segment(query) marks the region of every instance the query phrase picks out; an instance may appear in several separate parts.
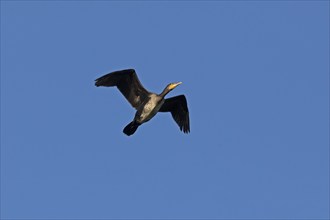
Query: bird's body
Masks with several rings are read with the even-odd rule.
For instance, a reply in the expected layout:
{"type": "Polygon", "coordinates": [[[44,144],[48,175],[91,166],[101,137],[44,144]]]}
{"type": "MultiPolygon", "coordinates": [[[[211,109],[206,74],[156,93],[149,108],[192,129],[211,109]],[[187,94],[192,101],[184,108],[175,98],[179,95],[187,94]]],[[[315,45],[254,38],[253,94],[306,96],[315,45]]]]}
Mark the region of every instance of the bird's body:
{"type": "Polygon", "coordinates": [[[146,122],[148,121],[157,114],[164,102],[164,99],[159,96],[155,94],[150,94],[146,100],[137,110],[134,120],[141,124],[146,122]]]}
{"type": "Polygon", "coordinates": [[[189,119],[189,114],[186,99],[184,95],[177,96],[167,99],[164,98],[168,93],[182,83],[171,83],[159,94],[152,93],[148,91],[143,87],[138,78],[134,69],[125,69],[127,70],[116,71],[105,75],[97,79],[96,78],[95,86],[104,86],[108,87],[117,86],[120,91],[135,109],[137,110],[133,121],[124,128],[123,132],[128,135],[132,135],[140,125],[148,121],[152,118],[159,112],[171,112],[172,116],[183,132],[186,133],[190,132],[189,119]]]}

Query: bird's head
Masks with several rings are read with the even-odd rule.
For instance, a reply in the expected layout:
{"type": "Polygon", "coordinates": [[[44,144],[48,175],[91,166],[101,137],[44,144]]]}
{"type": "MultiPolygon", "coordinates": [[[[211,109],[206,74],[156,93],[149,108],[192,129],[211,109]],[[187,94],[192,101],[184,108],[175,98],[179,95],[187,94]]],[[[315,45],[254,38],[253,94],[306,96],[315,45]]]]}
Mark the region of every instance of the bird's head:
{"type": "Polygon", "coordinates": [[[168,84],[160,95],[162,97],[164,97],[171,91],[179,85],[183,83],[182,82],[178,82],[176,83],[172,83],[168,84]]]}
{"type": "Polygon", "coordinates": [[[182,84],[182,82],[179,82],[175,83],[171,83],[167,85],[167,89],[171,91],[172,90],[178,86],[178,85],[182,84]]]}

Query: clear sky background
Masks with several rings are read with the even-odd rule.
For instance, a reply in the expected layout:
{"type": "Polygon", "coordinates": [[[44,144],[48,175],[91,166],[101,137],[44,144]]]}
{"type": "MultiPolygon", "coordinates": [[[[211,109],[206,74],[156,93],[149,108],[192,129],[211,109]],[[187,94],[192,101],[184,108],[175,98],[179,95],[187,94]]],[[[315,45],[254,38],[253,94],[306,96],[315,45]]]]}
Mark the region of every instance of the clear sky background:
{"type": "Polygon", "coordinates": [[[1,218],[227,218],[329,218],[329,1],[182,1],[176,2],[124,1],[1,1],[1,218]],[[186,94],[190,111],[191,133],[187,135],[181,132],[169,114],[162,113],[143,126],[130,138],[121,131],[132,119],[135,112],[116,88],[95,88],[94,80],[105,73],[126,68],[135,68],[142,83],[148,90],[160,93],[169,82],[183,81],[181,85],[167,96],[186,94]]]}

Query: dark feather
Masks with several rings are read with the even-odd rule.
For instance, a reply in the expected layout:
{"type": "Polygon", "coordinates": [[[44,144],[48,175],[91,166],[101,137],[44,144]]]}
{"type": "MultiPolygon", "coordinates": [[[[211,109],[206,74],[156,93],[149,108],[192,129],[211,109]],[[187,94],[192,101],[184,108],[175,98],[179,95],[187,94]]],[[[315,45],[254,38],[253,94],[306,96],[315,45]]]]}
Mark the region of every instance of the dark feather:
{"type": "Polygon", "coordinates": [[[171,112],[173,118],[176,122],[180,128],[180,130],[184,132],[185,133],[189,133],[190,131],[189,113],[186,99],[184,95],[181,95],[177,96],[166,99],[164,103],[160,109],[159,112],[171,112]]]}
{"type": "Polygon", "coordinates": [[[148,96],[150,92],[145,89],[140,82],[134,69],[126,69],[124,70],[123,70],[112,72],[101,77],[95,80],[95,85],[98,86],[102,86],[109,87],[116,86],[134,108],[138,108],[148,96]]]}

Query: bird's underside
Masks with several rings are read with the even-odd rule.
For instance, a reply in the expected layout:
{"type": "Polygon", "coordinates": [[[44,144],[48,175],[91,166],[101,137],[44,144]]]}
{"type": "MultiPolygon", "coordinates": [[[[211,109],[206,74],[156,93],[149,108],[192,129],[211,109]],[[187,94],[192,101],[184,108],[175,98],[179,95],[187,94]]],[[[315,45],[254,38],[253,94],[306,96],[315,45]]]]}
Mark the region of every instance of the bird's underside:
{"type": "Polygon", "coordinates": [[[167,94],[181,83],[172,83],[167,86],[162,93],[158,95],[150,92],[144,88],[138,78],[134,69],[127,69],[123,70],[112,72],[101,77],[95,80],[95,86],[113,87],[116,86],[129,102],[137,111],[133,120],[133,121],[126,126],[123,131],[127,135],[132,135],[140,125],[150,120],[158,112],[171,112],[172,117],[178,125],[181,131],[188,133],[190,132],[189,113],[185,96],[181,95],[166,99],[164,98],[167,94]]]}

